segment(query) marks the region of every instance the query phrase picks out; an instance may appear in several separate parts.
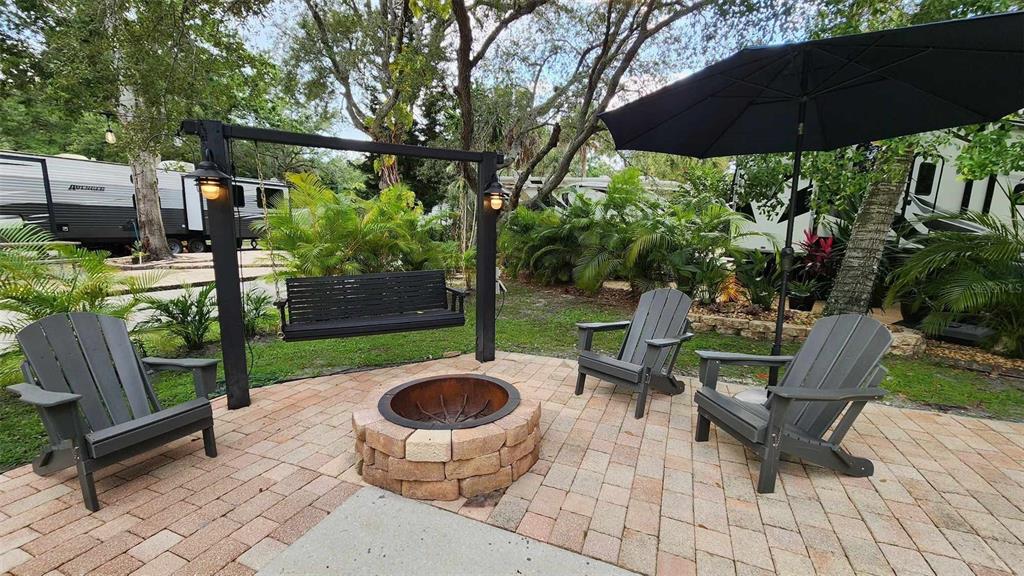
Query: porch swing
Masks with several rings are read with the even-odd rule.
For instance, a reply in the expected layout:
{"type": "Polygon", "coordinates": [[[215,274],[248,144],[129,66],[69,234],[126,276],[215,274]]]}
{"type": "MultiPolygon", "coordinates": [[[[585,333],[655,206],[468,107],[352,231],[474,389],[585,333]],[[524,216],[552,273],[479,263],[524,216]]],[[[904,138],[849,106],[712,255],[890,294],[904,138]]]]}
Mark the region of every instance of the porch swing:
{"type": "MultiPolygon", "coordinates": [[[[285,279],[286,297],[281,296],[278,277],[274,278],[275,304],[279,311],[283,341],[298,341],[348,337],[462,326],[465,322],[465,291],[447,285],[444,270],[420,270],[416,271],[317,277],[291,277],[285,279]]],[[[264,182],[257,141],[255,151],[259,183],[258,194],[263,194],[264,182]]],[[[273,269],[277,270],[274,247],[268,236],[267,242],[273,269]]],[[[270,231],[268,202],[263,201],[265,228],[270,231]]]]}

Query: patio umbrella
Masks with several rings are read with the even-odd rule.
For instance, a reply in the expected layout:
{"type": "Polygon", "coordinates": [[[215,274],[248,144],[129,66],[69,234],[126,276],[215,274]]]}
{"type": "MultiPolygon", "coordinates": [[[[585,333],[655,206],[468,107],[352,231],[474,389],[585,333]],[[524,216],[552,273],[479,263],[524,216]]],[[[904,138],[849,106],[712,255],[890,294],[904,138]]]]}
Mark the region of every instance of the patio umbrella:
{"type": "MultiPolygon", "coordinates": [[[[694,74],[617,109],[600,114],[618,149],[660,152],[701,158],[764,153],[794,152],[787,230],[783,251],[783,271],[772,354],[780,354],[789,269],[792,264],[793,223],[803,150],[827,150],[886,138],[997,120],[1024,107],[1024,11],[796,43],[745,49],[694,74]]],[[[774,384],[777,372],[773,370],[770,383],[774,384]]]]}

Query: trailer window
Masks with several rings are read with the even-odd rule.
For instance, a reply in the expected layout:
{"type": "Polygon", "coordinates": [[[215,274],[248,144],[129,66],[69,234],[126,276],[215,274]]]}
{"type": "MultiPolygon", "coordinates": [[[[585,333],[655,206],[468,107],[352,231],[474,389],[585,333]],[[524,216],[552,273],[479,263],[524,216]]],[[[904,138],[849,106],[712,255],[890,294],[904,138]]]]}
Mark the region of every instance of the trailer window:
{"type": "Polygon", "coordinates": [[[244,187],[234,183],[231,187],[232,195],[233,206],[238,207],[244,207],[245,205],[244,187]]]}
{"type": "Polygon", "coordinates": [[[929,196],[931,195],[936,173],[936,164],[931,162],[922,162],[919,168],[918,175],[914,191],[915,196],[929,196]]]}
{"type": "Polygon", "coordinates": [[[260,208],[269,208],[278,203],[283,196],[283,190],[275,188],[258,188],[257,199],[257,206],[260,208]]]}

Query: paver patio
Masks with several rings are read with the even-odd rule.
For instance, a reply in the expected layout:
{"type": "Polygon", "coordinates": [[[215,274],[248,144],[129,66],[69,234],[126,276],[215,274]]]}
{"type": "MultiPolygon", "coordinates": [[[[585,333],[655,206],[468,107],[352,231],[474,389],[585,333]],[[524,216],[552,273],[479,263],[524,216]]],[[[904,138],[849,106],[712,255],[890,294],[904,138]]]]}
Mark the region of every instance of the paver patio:
{"type": "Polygon", "coordinates": [[[456,513],[646,574],[806,574],[1024,574],[1024,425],[876,405],[867,407],[845,443],[852,453],[874,459],[877,471],[871,479],[855,479],[794,463],[785,463],[776,494],[756,495],[757,460],[729,437],[714,432],[708,444],[693,443],[692,379],[685,394],[673,397],[654,394],[645,419],[633,420],[630,394],[593,381],[582,396],[574,396],[574,361],[500,352],[497,361],[482,366],[469,356],[292,382],[254,390],[252,407],[228,412],[221,397],[214,403],[220,457],[205,459],[198,435],[96,474],[103,509],[91,514],[84,507],[72,471],[48,479],[35,476],[27,465],[0,475],[0,572],[19,574],[252,574],[362,487],[355,469],[351,412],[369,396],[409,379],[448,372],[482,371],[514,383],[525,397],[543,401],[541,460],[503,494],[436,504],[456,513]]]}

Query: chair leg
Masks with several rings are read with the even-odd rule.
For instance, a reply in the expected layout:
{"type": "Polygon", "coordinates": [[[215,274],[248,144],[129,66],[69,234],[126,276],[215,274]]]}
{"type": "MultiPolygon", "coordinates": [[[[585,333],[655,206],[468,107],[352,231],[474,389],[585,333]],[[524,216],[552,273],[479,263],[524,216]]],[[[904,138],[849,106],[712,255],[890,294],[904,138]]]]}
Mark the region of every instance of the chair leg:
{"type": "Polygon", "coordinates": [[[706,442],[709,440],[710,426],[710,420],[698,412],[695,434],[695,442],[706,442]]]}
{"type": "Polygon", "coordinates": [[[86,508],[92,512],[97,512],[100,508],[97,496],[92,472],[88,468],[87,464],[84,460],[78,459],[76,463],[77,470],[84,503],[86,508]]]}
{"type": "Polygon", "coordinates": [[[205,452],[207,456],[212,458],[217,456],[216,442],[215,439],[214,430],[212,426],[202,430],[204,446],[205,452]]]}
{"type": "Polygon", "coordinates": [[[581,372],[578,375],[575,391],[575,395],[581,395],[584,390],[584,385],[587,375],[581,372]]]}
{"type": "Polygon", "coordinates": [[[641,377],[639,388],[639,392],[635,412],[635,418],[638,419],[643,418],[645,409],[650,381],[650,374],[649,370],[645,370],[641,377]]]}
{"type": "Polygon", "coordinates": [[[779,458],[780,454],[778,448],[767,444],[765,449],[760,468],[757,488],[757,492],[763,494],[774,492],[779,465],[779,458]]]}

